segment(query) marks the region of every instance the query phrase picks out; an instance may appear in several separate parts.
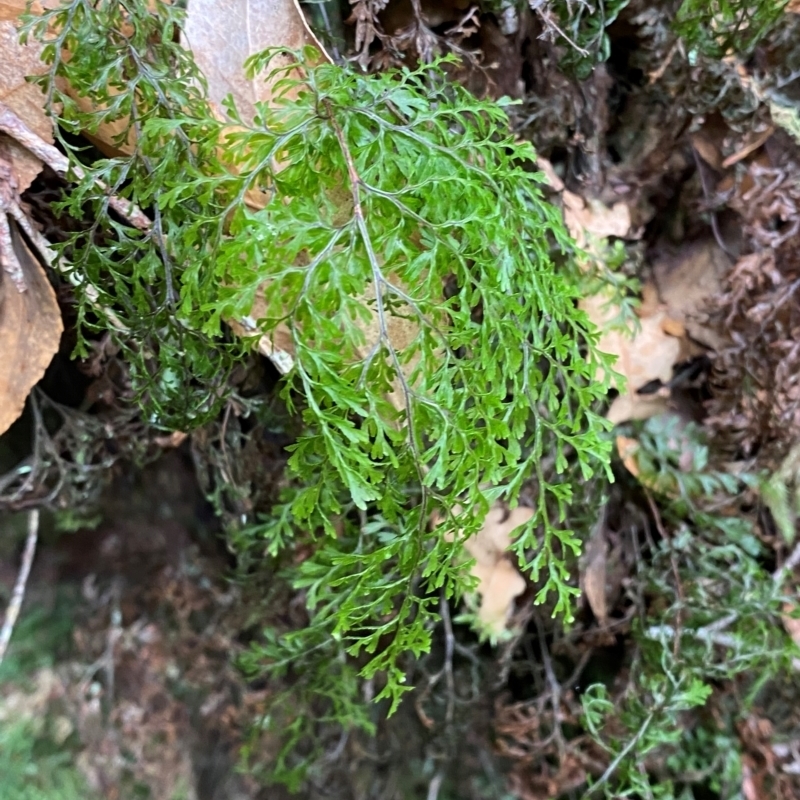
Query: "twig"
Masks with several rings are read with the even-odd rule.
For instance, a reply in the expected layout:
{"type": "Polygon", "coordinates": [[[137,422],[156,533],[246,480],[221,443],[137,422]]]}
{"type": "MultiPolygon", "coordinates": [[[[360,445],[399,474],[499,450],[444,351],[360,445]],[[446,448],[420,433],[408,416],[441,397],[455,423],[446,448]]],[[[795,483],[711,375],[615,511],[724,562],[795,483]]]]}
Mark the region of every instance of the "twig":
{"type": "Polygon", "coordinates": [[[676,584],[676,591],[680,605],[676,611],[675,629],[678,633],[675,637],[673,644],[673,655],[676,660],[679,656],[681,639],[680,632],[682,625],[682,611],[685,606],[685,598],[682,584],[675,556],[672,540],[663,525],[658,508],[649,490],[645,488],[645,495],[655,522],[657,528],[660,534],[669,547],[670,559],[673,574],[676,584]]]}
{"type": "Polygon", "coordinates": [[[540,18],[545,27],[545,29],[539,38],[545,38],[549,33],[552,39],[554,31],[563,37],[581,56],[585,57],[589,55],[589,51],[581,47],[566,34],[553,20],[553,13],[548,11],[542,11],[540,7],[536,5],[533,9],[540,18]]]}
{"type": "Polygon", "coordinates": [[[671,63],[681,43],[681,39],[677,39],[670,48],[662,64],[654,71],[648,74],[648,85],[652,86],[656,82],[661,79],[671,63]]]}
{"type": "Polygon", "coordinates": [[[324,761],[330,763],[337,763],[341,757],[349,740],[350,732],[348,729],[343,729],[336,747],[329,753],[325,754],[323,758],[324,761]]]}
{"type": "Polygon", "coordinates": [[[712,206],[711,190],[708,185],[705,169],[696,148],[692,146],[692,151],[698,173],[700,178],[701,186],[705,200],[709,205],[709,212],[712,231],[717,243],[724,252],[736,262],[737,256],[729,247],[722,236],[720,229],[716,210],[712,206]]]}
{"type": "MultiPolygon", "coordinates": [[[[83,169],[77,164],[70,164],[69,160],[55,147],[46,142],[28,127],[12,109],[0,101],[0,130],[14,139],[60,175],[65,177],[71,172],[80,179],[84,179],[86,175],[83,169]]],[[[151,227],[151,220],[133,203],[112,194],[107,186],[98,180],[97,185],[106,193],[109,206],[118,214],[140,230],[149,231],[151,227]]]]}
{"type": "Polygon", "coordinates": [[[552,731],[559,751],[559,755],[562,762],[566,754],[566,745],[561,728],[561,692],[562,688],[555,675],[549,653],[542,623],[537,614],[535,619],[546,679],[550,689],[550,696],[553,715],[553,727],[552,731]]]}
{"type": "MultiPolygon", "coordinates": [[[[20,293],[26,290],[24,273],[15,252],[8,219],[12,217],[33,246],[43,263],[67,276],[75,288],[83,288],[90,303],[103,310],[111,324],[123,333],[127,329],[112,310],[101,307],[99,290],[73,270],[67,270],[61,263],[47,240],[34,226],[21,208],[16,183],[10,170],[4,163],[0,165],[0,264],[20,293]]],[[[46,161],[55,169],[62,167],[66,170],[68,163],[65,157],[55,148],[40,139],[21,122],[14,113],[0,102],[0,130],[12,136],[44,161],[48,155],[53,161],[46,161]]],[[[126,216],[135,225],[137,217],[126,216]]],[[[149,223],[142,213],[136,209],[136,213],[149,223]]],[[[116,208],[115,203],[111,202],[112,207],[116,208]]]]}
{"type": "Polygon", "coordinates": [[[738,612],[732,612],[707,625],[695,630],[677,630],[672,626],[664,624],[651,626],[644,631],[644,635],[648,638],[657,640],[663,637],[670,638],[688,634],[701,641],[724,647],[735,648],[739,646],[740,642],[739,638],[735,635],[723,633],[722,631],[738,619],[738,612]]]}
{"type": "Polygon", "coordinates": [[[28,516],[28,533],[22,563],[0,633],[0,664],[2,663],[16,623],[24,597],[27,582],[35,553],[38,535],[39,521],[39,509],[32,509],[28,516]]]}
{"type": "Polygon", "coordinates": [[[444,675],[447,692],[447,703],[445,715],[445,722],[449,726],[453,720],[456,697],[453,670],[453,655],[457,645],[453,631],[448,603],[443,590],[440,600],[440,613],[443,623],[445,638],[445,655],[443,664],[440,670],[429,677],[427,685],[417,697],[414,706],[421,723],[428,729],[434,728],[435,723],[424,710],[423,705],[432,690],[444,675]]]}
{"type": "Polygon", "coordinates": [[[426,800],[438,800],[439,793],[444,777],[443,773],[439,770],[431,780],[428,789],[426,800]]]}
{"type": "Polygon", "coordinates": [[[584,652],[569,678],[565,681],[565,685],[570,688],[574,688],[580,679],[584,670],[589,662],[595,650],[592,646],[584,652]]]}
{"type": "Polygon", "coordinates": [[[22,268],[14,248],[9,224],[2,201],[0,201],[0,268],[8,277],[19,293],[24,293],[27,289],[22,268]]]}
{"type": "Polygon", "coordinates": [[[61,262],[57,255],[52,249],[49,242],[31,223],[17,203],[12,203],[8,210],[34,247],[43,262],[52,269],[66,275],[67,278],[74,287],[83,289],[89,302],[94,308],[102,311],[114,328],[123,333],[129,332],[115,312],[101,304],[99,289],[74,270],[67,269],[61,262]]]}
{"type": "Polygon", "coordinates": [[[628,753],[635,747],[646,732],[653,719],[655,714],[651,713],[646,719],[637,733],[627,744],[611,763],[597,782],[595,783],[582,795],[581,800],[587,800],[595,791],[599,787],[606,783],[611,776],[628,753]]]}
{"type": "Polygon", "coordinates": [[[12,167],[4,158],[0,155],[0,268],[4,271],[20,293],[26,291],[27,287],[24,277],[24,272],[17,256],[14,246],[7,214],[14,208],[18,194],[18,185],[12,167]]]}
{"type": "Polygon", "coordinates": [[[111,608],[109,626],[104,657],[104,665],[106,677],[106,700],[105,704],[106,714],[110,714],[114,702],[115,686],[115,655],[116,647],[123,634],[120,600],[121,588],[120,580],[117,576],[114,580],[111,591],[111,597],[112,601],[111,608]]]}
{"type": "Polygon", "coordinates": [[[445,660],[443,668],[444,669],[448,696],[445,720],[448,725],[452,724],[454,711],[455,691],[453,669],[454,634],[452,627],[448,602],[443,590],[440,600],[440,612],[443,622],[445,634],[445,660]]]}
{"type": "Polygon", "coordinates": [[[798,543],[784,564],[775,571],[772,576],[774,581],[777,586],[781,585],[786,575],[794,569],[800,562],[800,543],[798,543]]]}

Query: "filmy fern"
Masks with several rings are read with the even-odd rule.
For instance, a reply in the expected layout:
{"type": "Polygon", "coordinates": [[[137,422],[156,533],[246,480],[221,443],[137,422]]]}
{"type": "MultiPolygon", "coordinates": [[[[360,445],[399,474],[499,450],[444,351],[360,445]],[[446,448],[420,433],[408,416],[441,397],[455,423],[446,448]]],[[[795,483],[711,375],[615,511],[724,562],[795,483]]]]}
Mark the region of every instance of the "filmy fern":
{"type": "MultiPolygon", "coordinates": [[[[274,51],[254,56],[247,63],[251,74],[277,78],[275,102],[258,106],[255,121],[242,120],[231,102],[222,122],[206,106],[203,80],[188,54],[173,42],[182,12],[172,5],[71,0],[31,22],[29,33],[44,42],[51,72],[41,80],[66,131],[95,130],[100,122],[120,122],[137,139],[133,155],[94,161],[66,203],[78,215],[91,206],[97,220],[90,234],[76,235],[60,249],[75,270],[101,291],[100,307],[81,297],[82,321],[108,329],[128,354],[144,406],[157,424],[188,429],[215,415],[227,396],[226,374],[241,353],[224,320],[252,315],[257,297],[266,305],[255,321],[260,335],[290,332],[295,366],[285,380],[282,396],[304,419],[304,433],[293,447],[290,462],[298,486],[279,515],[284,524],[259,528],[261,536],[285,536],[287,524],[319,539],[291,578],[305,592],[311,616],[310,629],[274,643],[297,659],[310,651],[361,656],[361,676],[386,675],[377,696],[398,701],[404,689],[400,655],[428,649],[440,591],[451,598],[464,582],[455,559],[461,537],[475,532],[494,501],[516,504],[523,483],[535,480],[536,515],[514,544],[521,564],[541,586],[540,599],[555,591],[557,611],[568,614],[572,589],[561,554],[580,545],[576,536],[558,525],[571,494],[567,465],[586,477],[608,460],[605,424],[593,409],[607,389],[610,360],[595,351],[595,333],[577,304],[579,291],[572,271],[554,266],[549,253],[573,248],[557,211],[542,199],[531,147],[511,138],[503,109],[447,82],[438,65],[368,77],[332,65],[310,66],[314,53],[293,53],[290,65],[274,69],[274,51]],[[113,217],[97,179],[147,209],[154,224],[141,234],[113,217]],[[60,89],[62,77],[91,102],[85,112],[60,89]],[[398,317],[412,333],[401,342],[391,331],[398,317]],[[244,203],[255,192],[263,197],[263,209],[244,203]],[[434,511],[444,520],[435,528],[429,522],[434,511]]],[[[61,142],[75,161],[83,154],[66,140],[61,142]]],[[[259,653],[280,660],[270,648],[259,653]]]]}
{"type": "Polygon", "coordinates": [[[707,0],[683,0],[675,17],[675,29],[691,49],[712,58],[721,58],[727,55],[749,56],[762,39],[766,37],[784,15],[789,0],[707,0]]]}
{"type": "Polygon", "coordinates": [[[636,425],[639,444],[636,455],[640,482],[662,498],[660,526],[671,533],[658,542],[649,563],[640,558],[637,568],[643,598],[658,598],[632,627],[637,644],[627,689],[612,699],[603,685],[590,686],[583,695],[584,724],[592,739],[609,753],[614,769],[609,769],[586,793],[599,797],[642,796],[672,800],[692,796],[691,784],[709,784],[720,797],[738,797],[742,781],[736,724],[763,690],[770,693],[769,682],[791,676],[795,648],[778,618],[790,600],[781,582],[763,568],[764,549],[746,515],[733,512],[741,502],[741,483],[756,484],[755,476],[735,476],[710,468],[708,448],[698,426],[664,415],[636,425]],[[716,692],[714,710],[697,716],[692,725],[685,722],[691,709],[704,706],[716,692]],[[725,682],[736,682],[735,700],[728,696],[728,709],[723,703],[725,682]],[[642,763],[662,761],[668,769],[659,771],[642,770],[642,763]]]}

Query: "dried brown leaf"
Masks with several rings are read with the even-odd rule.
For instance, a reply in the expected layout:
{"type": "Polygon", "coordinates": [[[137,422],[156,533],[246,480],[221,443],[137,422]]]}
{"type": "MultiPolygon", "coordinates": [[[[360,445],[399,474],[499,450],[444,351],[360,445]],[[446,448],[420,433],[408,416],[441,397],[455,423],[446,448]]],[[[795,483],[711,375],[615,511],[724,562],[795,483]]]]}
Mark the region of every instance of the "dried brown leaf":
{"type": "Polygon", "coordinates": [[[699,131],[691,137],[692,145],[702,159],[715,170],[720,170],[722,167],[722,156],[717,142],[704,131],[699,131]]]}
{"type": "Polygon", "coordinates": [[[627,470],[635,477],[639,477],[640,471],[637,458],[636,458],[639,447],[639,442],[635,438],[618,435],[615,439],[616,448],[619,456],[627,470]]]}
{"type": "MultiPolygon", "coordinates": [[[[12,109],[32,130],[49,143],[53,142],[52,122],[45,112],[45,97],[40,88],[26,81],[26,77],[44,72],[47,68],[40,59],[41,45],[35,42],[20,43],[16,20],[25,10],[25,3],[4,0],[0,10],[0,63],[0,101],[12,109]]],[[[25,148],[6,137],[2,138],[8,144],[7,157],[15,171],[20,193],[26,189],[41,170],[41,162],[25,148]]]]}
{"type": "Polygon", "coordinates": [[[631,210],[625,202],[619,201],[610,208],[598,200],[587,200],[568,190],[563,190],[562,195],[564,207],[564,217],[567,227],[579,246],[586,246],[589,236],[605,238],[611,236],[622,238],[627,237],[631,230],[631,210]]]}
{"type": "Polygon", "coordinates": [[[565,187],[563,181],[558,175],[554,167],[550,161],[542,157],[537,157],[537,166],[544,175],[550,187],[557,192],[563,192],[565,187]]]}
{"type": "Polygon", "coordinates": [[[613,402],[607,415],[613,423],[618,424],[630,419],[645,419],[663,409],[663,398],[637,394],[637,390],[658,379],[665,385],[670,381],[674,365],[679,359],[682,349],[682,340],[673,334],[676,330],[665,307],[646,300],[655,293],[652,287],[645,287],[645,302],[642,306],[638,332],[631,325],[621,329],[612,324],[619,314],[619,309],[609,304],[609,297],[599,294],[581,300],[580,305],[601,332],[597,346],[600,351],[618,356],[613,369],[625,378],[625,389],[613,402]]]}
{"type": "Polygon", "coordinates": [[[691,338],[717,351],[725,342],[708,323],[707,307],[710,300],[721,293],[723,279],[730,269],[732,262],[715,240],[711,238],[698,241],[684,247],[675,255],[662,257],[653,265],[653,276],[661,301],[666,305],[669,318],[683,324],[691,338]]]}
{"type": "Polygon", "coordinates": [[[600,625],[604,626],[607,621],[608,613],[606,588],[608,545],[604,526],[601,522],[595,526],[589,539],[586,543],[581,560],[581,580],[582,588],[592,612],[600,625]]]}
{"type": "MultiPolygon", "coordinates": [[[[324,51],[309,29],[296,0],[189,0],[183,34],[184,43],[190,48],[198,66],[207,79],[210,100],[218,109],[230,93],[244,122],[251,122],[255,114],[255,103],[268,102],[272,96],[272,85],[261,76],[251,79],[246,76],[243,65],[248,57],[271,47],[282,47],[297,49],[312,43],[324,51]]],[[[285,57],[280,64],[276,59],[275,66],[290,63],[285,57]]]]}
{"type": "Polygon", "coordinates": [[[41,378],[59,346],[63,325],[55,294],[42,267],[34,257],[12,223],[11,228],[12,243],[17,259],[22,267],[26,290],[20,293],[4,271],[0,269],[0,387],[0,434],[6,431],[22,412],[25,401],[31,389],[41,378]]]}
{"type": "Polygon", "coordinates": [[[534,514],[530,508],[520,507],[510,510],[497,503],[488,513],[482,529],[464,542],[464,548],[475,561],[470,573],[479,580],[477,592],[481,599],[477,615],[484,631],[492,635],[499,635],[504,631],[513,608],[514,599],[525,591],[526,583],[508,552],[512,542],[511,534],[515,529],[529,521],[534,514]]]}

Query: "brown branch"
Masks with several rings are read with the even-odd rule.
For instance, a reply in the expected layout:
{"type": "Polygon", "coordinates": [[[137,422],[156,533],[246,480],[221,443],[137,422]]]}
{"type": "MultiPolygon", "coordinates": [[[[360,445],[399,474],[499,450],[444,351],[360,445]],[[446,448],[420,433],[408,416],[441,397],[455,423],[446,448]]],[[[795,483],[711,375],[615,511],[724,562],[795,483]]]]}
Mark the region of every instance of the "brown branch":
{"type": "Polygon", "coordinates": [[[39,509],[34,509],[29,512],[28,519],[28,533],[22,563],[0,633],[0,665],[3,661],[24,598],[26,585],[35,553],[38,535],[39,521],[39,509]]]}
{"type": "MultiPolygon", "coordinates": [[[[6,133],[61,176],[65,177],[71,172],[80,179],[84,179],[86,175],[83,169],[77,164],[70,164],[69,159],[55,147],[46,142],[28,127],[12,109],[0,101],[0,132],[6,133]]],[[[106,193],[109,205],[113,210],[139,230],[150,231],[151,221],[134,203],[112,194],[108,186],[98,180],[97,186],[106,193]]]]}
{"type": "Polygon", "coordinates": [[[669,548],[669,556],[679,602],[679,606],[676,611],[675,626],[676,635],[673,644],[673,656],[677,660],[680,650],[680,645],[683,611],[685,604],[685,597],[671,537],[664,526],[656,503],[650,491],[645,487],[644,492],[658,531],[669,548]]]}
{"type": "Polygon", "coordinates": [[[19,293],[25,292],[27,288],[22,268],[14,248],[8,218],[3,207],[0,202],[0,268],[8,277],[19,293]]]}

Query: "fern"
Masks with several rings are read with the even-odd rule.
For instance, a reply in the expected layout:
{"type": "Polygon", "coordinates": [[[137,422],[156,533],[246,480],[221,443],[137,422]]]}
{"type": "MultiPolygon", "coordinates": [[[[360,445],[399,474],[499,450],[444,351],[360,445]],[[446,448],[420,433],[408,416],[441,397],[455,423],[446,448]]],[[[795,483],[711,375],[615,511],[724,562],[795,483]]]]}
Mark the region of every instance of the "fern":
{"type": "Polygon", "coordinates": [[[612,697],[604,685],[590,685],[582,696],[583,724],[591,739],[608,753],[609,767],[585,794],[597,797],[643,796],[673,800],[691,795],[692,785],[707,784],[722,797],[739,796],[742,766],[737,722],[763,693],[771,693],[790,676],[796,649],[779,620],[789,598],[780,580],[763,569],[764,547],[755,534],[752,520],[740,512],[742,484],[758,485],[757,476],[750,474],[735,476],[713,469],[701,428],[665,414],[635,425],[639,443],[634,455],[640,483],[661,498],[658,526],[662,534],[649,559],[638,559],[637,566],[641,603],[649,603],[632,629],[637,643],[626,689],[612,697]],[[735,700],[724,699],[726,682],[736,684],[735,700]],[[666,767],[655,771],[641,769],[642,763],[660,763],[666,767]],[[691,713],[702,706],[711,706],[705,713],[691,713]]]}
{"type": "MultiPolygon", "coordinates": [[[[606,392],[611,361],[595,350],[596,333],[577,305],[579,290],[574,271],[554,266],[551,251],[573,252],[558,211],[543,200],[530,146],[511,137],[503,108],[445,81],[440,63],[391,74],[365,77],[332,65],[312,66],[313,52],[292,53],[289,66],[275,68],[276,50],[249,59],[249,73],[278,79],[275,103],[259,105],[252,125],[229,103],[227,120],[216,119],[207,106],[202,76],[174,39],[182,12],[173,5],[72,0],[29,22],[28,32],[43,42],[51,70],[41,81],[65,131],[95,131],[101,122],[122,124],[121,142],[136,134],[134,154],[93,161],[64,204],[78,217],[91,207],[95,221],[88,232],[75,235],[59,249],[69,268],[100,291],[99,302],[78,296],[82,326],[108,330],[125,351],[141,404],[156,425],[190,429],[214,417],[233,392],[227,376],[248,350],[230,335],[224,320],[254,315],[258,337],[288,330],[295,364],[283,384],[283,399],[304,421],[303,433],[290,450],[296,487],[274,523],[251,527],[276,555],[297,530],[316,543],[289,578],[306,596],[311,624],[287,637],[268,638],[254,649],[249,665],[296,663],[307,655],[324,660],[358,657],[362,678],[384,676],[378,696],[396,705],[405,690],[401,656],[428,650],[440,596],[457,596],[466,580],[456,558],[462,538],[476,531],[493,502],[517,503],[523,483],[536,483],[536,515],[515,541],[520,564],[540,584],[539,601],[555,592],[557,613],[568,615],[573,594],[563,554],[579,550],[578,538],[560,525],[572,493],[567,467],[585,478],[608,463],[606,424],[594,409],[606,392]],[[144,233],[125,226],[111,213],[97,180],[148,210],[154,224],[144,233]],[[90,102],[85,112],[61,88],[63,78],[90,102]],[[392,333],[398,319],[412,333],[402,342],[392,333]],[[244,198],[260,192],[264,208],[252,209],[244,198]],[[433,512],[444,521],[431,529],[433,512]]],[[[84,154],[64,137],[61,143],[75,164],[84,154]]]]}
{"type": "Polygon", "coordinates": [[[749,56],[755,48],[772,30],[784,14],[788,0],[706,0],[683,0],[675,19],[675,30],[692,49],[710,58],[720,58],[733,54],[749,56]]]}

